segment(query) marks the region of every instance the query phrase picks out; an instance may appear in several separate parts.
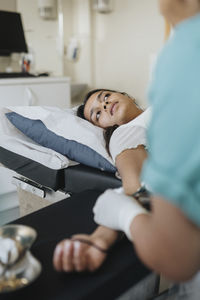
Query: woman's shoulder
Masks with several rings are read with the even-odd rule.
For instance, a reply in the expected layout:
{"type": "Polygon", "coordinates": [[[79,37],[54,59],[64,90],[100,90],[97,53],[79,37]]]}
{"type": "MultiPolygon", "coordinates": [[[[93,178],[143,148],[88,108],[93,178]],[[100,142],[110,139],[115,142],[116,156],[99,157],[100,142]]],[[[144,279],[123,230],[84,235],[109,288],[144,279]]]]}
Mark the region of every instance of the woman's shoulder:
{"type": "Polygon", "coordinates": [[[129,122],[120,126],[119,129],[122,130],[124,129],[122,128],[131,127],[142,127],[146,129],[147,129],[151,116],[152,111],[151,107],[149,107],[143,111],[140,115],[129,122]]]}
{"type": "Polygon", "coordinates": [[[146,139],[146,133],[150,119],[151,115],[151,108],[149,107],[137,117],[131,121],[118,127],[113,133],[110,140],[110,149],[113,145],[115,148],[117,144],[121,143],[125,145],[125,144],[130,143],[134,145],[136,142],[136,144],[142,140],[146,139]]]}

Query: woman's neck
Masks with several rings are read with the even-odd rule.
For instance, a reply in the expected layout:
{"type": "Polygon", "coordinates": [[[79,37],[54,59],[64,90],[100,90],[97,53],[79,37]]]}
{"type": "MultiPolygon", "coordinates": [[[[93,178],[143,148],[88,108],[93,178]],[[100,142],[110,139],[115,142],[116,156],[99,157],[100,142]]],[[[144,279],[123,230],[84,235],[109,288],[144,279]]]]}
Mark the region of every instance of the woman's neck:
{"type": "Polygon", "coordinates": [[[129,122],[136,118],[141,114],[143,113],[143,110],[137,106],[136,105],[130,109],[129,110],[126,115],[126,120],[124,120],[124,122],[122,124],[128,123],[129,122]]]}

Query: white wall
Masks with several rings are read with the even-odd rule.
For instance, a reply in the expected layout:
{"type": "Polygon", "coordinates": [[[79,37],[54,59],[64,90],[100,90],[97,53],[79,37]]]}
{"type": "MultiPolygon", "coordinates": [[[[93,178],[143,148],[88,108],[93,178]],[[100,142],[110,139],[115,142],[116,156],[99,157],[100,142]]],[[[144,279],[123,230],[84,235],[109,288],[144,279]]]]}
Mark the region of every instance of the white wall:
{"type": "MultiPolygon", "coordinates": [[[[157,7],[157,0],[113,0],[113,12],[109,14],[101,14],[97,13],[91,9],[92,0],[57,0],[63,6],[64,26],[64,36],[65,54],[69,43],[71,38],[76,38],[80,48],[79,59],[76,61],[69,61],[65,55],[63,60],[59,58],[58,49],[59,41],[58,20],[54,21],[44,21],[39,18],[38,13],[36,0],[17,0],[17,10],[21,12],[25,27],[25,32],[28,43],[33,47],[36,53],[36,71],[50,70],[55,74],[60,75],[64,68],[64,74],[71,77],[74,82],[88,83],[89,88],[104,87],[125,91],[137,98],[141,105],[146,106],[146,94],[149,77],[151,58],[153,54],[157,53],[163,44],[164,38],[164,20],[159,14],[157,7]]],[[[0,8],[2,3],[8,3],[9,1],[0,0],[0,8]]]]}
{"type": "Polygon", "coordinates": [[[65,74],[71,77],[73,82],[80,82],[89,84],[91,87],[92,81],[92,59],[91,36],[92,29],[91,26],[91,19],[90,0],[69,0],[67,1],[63,0],[64,18],[64,42],[66,50],[66,54],[64,58],[64,70],[65,74]],[[67,48],[70,44],[70,40],[73,38],[76,39],[78,43],[79,52],[78,59],[79,60],[71,61],[67,58],[67,48]]]}
{"type": "Polygon", "coordinates": [[[114,11],[110,14],[101,14],[93,13],[93,22],[94,60],[94,66],[95,86],[100,87],[106,87],[126,91],[136,98],[144,106],[146,106],[146,93],[149,76],[150,64],[152,54],[157,53],[163,44],[164,34],[164,22],[157,9],[157,0],[114,0],[114,11]]]}
{"type": "Polygon", "coordinates": [[[17,9],[22,15],[24,27],[25,34],[28,45],[34,50],[35,56],[35,70],[39,72],[49,71],[55,75],[62,75],[63,68],[62,61],[62,57],[60,57],[59,50],[60,43],[59,36],[59,30],[58,19],[54,20],[44,20],[39,17],[38,8],[38,1],[34,0],[17,0],[17,9]]]}
{"type": "MultiPolygon", "coordinates": [[[[55,75],[63,75],[63,59],[60,47],[60,41],[61,43],[60,35],[58,19],[54,20],[43,20],[39,17],[38,8],[38,0],[0,0],[0,9],[4,10],[17,11],[21,13],[24,30],[26,39],[28,46],[32,48],[34,52],[35,60],[34,64],[32,64],[32,72],[35,71],[41,72],[48,71],[55,75]]],[[[8,66],[12,67],[13,71],[21,71],[20,61],[21,57],[19,54],[15,54],[10,57],[0,57],[0,71],[5,71],[8,66]]]]}
{"type": "MultiPolygon", "coordinates": [[[[64,19],[71,21],[71,33],[65,34],[64,44],[68,45],[70,35],[76,37],[80,46],[80,57],[78,61],[74,62],[69,62],[65,56],[65,63],[64,72],[75,81],[88,83],[89,88],[104,87],[125,91],[135,97],[141,105],[145,107],[147,103],[146,93],[149,79],[152,59],[162,46],[164,39],[164,21],[158,11],[157,4],[157,0],[113,0],[113,11],[108,14],[100,14],[92,10],[92,0],[71,0],[65,1],[63,0],[63,4],[68,2],[68,8],[64,12],[64,19]]],[[[64,24],[64,33],[67,29],[66,23],[64,24]]]]}
{"type": "Polygon", "coordinates": [[[0,0],[0,10],[15,11],[16,9],[16,0],[0,0]]]}

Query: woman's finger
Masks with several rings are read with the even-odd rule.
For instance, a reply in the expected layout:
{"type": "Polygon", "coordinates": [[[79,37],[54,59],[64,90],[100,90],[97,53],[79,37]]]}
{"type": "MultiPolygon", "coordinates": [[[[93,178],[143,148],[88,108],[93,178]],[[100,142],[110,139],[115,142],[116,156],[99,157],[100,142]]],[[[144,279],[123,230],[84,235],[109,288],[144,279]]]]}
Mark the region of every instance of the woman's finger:
{"type": "Polygon", "coordinates": [[[62,258],[63,250],[62,243],[59,243],[56,247],[54,252],[53,259],[53,264],[56,270],[58,271],[62,271],[62,258]]]}
{"type": "Polygon", "coordinates": [[[70,240],[65,240],[63,244],[63,250],[62,261],[62,265],[63,271],[70,272],[74,270],[73,260],[74,252],[73,242],[70,240]]]}
{"type": "Polygon", "coordinates": [[[88,245],[86,245],[78,241],[74,241],[74,256],[73,261],[75,270],[78,271],[82,271],[86,270],[87,266],[86,265],[86,251],[88,247],[88,245]]]}

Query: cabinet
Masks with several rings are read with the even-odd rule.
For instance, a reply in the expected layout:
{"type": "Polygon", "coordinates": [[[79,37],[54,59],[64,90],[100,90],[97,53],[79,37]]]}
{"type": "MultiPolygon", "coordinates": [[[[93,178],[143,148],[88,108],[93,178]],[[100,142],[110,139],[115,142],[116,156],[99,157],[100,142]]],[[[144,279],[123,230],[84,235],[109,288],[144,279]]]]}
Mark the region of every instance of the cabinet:
{"type": "MultiPolygon", "coordinates": [[[[56,106],[62,108],[69,108],[71,103],[70,90],[70,79],[67,77],[34,77],[32,78],[27,78],[5,79],[0,79],[0,106],[17,106],[19,105],[24,106],[28,105],[49,106],[56,106]]],[[[13,175],[13,172],[2,167],[0,167],[0,210],[8,208],[7,201],[8,194],[15,192],[15,187],[11,183],[11,179],[13,175]]],[[[9,208],[12,207],[9,203],[9,208]]],[[[16,204],[13,203],[14,207],[16,204]]]]}
{"type": "Polygon", "coordinates": [[[0,80],[0,106],[36,105],[41,106],[57,106],[61,108],[69,108],[71,103],[70,90],[70,79],[67,77],[34,77],[32,78],[3,79],[0,80]]]}

